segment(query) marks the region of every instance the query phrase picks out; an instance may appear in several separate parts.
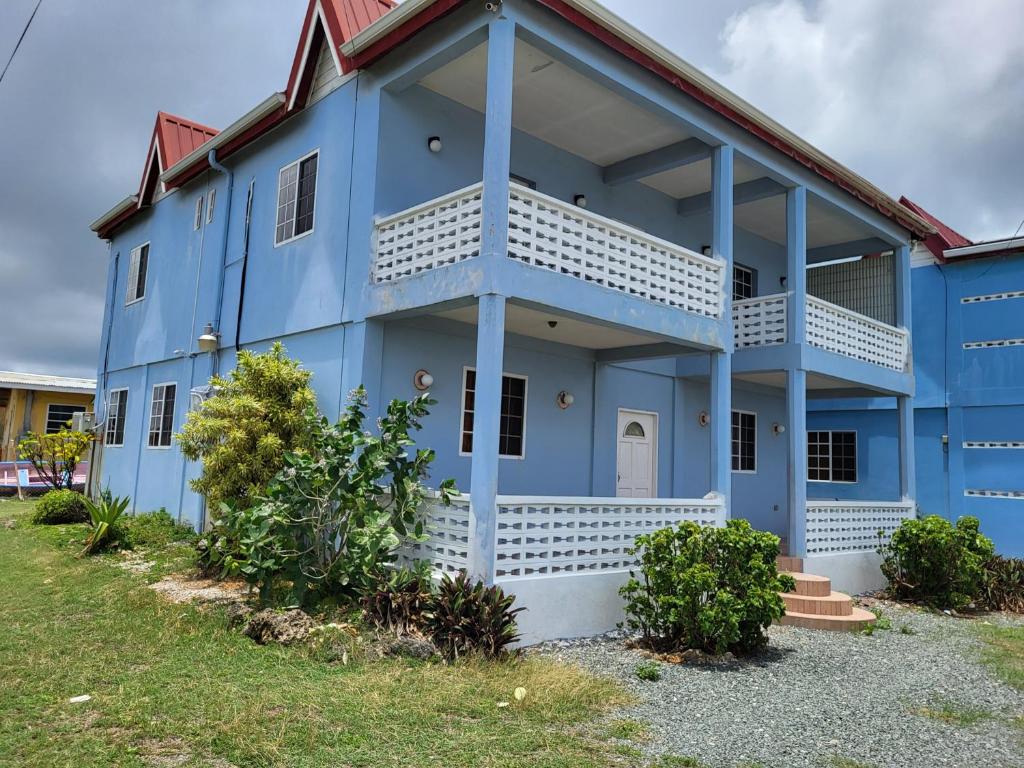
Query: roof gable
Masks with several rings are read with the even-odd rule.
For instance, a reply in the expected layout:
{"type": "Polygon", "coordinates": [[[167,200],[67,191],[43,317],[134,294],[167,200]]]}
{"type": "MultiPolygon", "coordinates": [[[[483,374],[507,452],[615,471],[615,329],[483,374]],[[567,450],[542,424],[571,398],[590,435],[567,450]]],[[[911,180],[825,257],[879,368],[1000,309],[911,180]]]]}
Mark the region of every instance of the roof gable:
{"type": "Polygon", "coordinates": [[[165,170],[170,167],[218,134],[216,129],[162,111],[158,112],[138,194],[138,207],[148,205],[152,200],[159,182],[158,177],[165,170]]]}

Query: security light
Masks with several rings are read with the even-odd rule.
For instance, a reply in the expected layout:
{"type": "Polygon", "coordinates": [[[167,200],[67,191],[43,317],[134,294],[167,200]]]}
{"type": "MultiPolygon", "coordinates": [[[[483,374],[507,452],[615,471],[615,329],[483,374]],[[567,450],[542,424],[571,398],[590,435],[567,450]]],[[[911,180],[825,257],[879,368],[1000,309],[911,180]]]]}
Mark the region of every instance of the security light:
{"type": "Polygon", "coordinates": [[[442,143],[441,138],[437,136],[433,136],[428,139],[428,146],[429,150],[433,153],[437,153],[441,152],[442,148],[442,143]]]}

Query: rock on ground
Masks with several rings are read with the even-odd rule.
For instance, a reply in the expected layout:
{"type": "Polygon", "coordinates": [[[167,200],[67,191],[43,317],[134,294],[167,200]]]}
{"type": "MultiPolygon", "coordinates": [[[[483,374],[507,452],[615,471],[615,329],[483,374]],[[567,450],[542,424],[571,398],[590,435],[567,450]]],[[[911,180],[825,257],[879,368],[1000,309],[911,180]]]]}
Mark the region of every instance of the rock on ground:
{"type": "Polygon", "coordinates": [[[253,614],[242,632],[259,644],[276,643],[284,645],[290,645],[305,640],[315,626],[313,619],[301,610],[295,609],[284,612],[278,612],[271,609],[265,609],[253,614]]]}

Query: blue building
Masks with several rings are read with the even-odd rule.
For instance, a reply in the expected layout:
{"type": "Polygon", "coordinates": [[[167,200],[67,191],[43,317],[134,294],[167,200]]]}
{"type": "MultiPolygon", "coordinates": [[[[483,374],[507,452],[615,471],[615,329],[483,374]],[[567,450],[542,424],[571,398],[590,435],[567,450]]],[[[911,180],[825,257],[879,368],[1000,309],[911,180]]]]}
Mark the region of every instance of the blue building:
{"type": "MultiPolygon", "coordinates": [[[[919,478],[917,500],[921,514],[938,514],[954,521],[964,515],[974,515],[1002,555],[1024,557],[1024,523],[1018,506],[1024,501],[1024,331],[1024,237],[975,244],[904,197],[901,202],[934,225],[937,233],[916,244],[912,252],[915,395],[915,458],[919,478]]],[[[895,492],[896,435],[891,425],[892,403],[883,399],[816,401],[808,418],[810,429],[852,429],[860,435],[858,462],[869,469],[856,484],[828,490],[849,498],[874,498],[895,492]]],[[[871,268],[872,258],[836,266],[822,293],[833,299],[842,294],[850,298],[871,268]]]]}
{"type": "Polygon", "coordinates": [[[354,386],[365,384],[372,408],[427,387],[438,402],[420,437],[437,452],[436,475],[455,478],[465,497],[451,508],[433,510],[434,535],[423,551],[441,569],[466,568],[513,591],[530,606],[528,637],[580,634],[613,625],[630,543],[637,534],[687,518],[714,525],[733,515],[782,536],[790,553],[851,590],[877,580],[876,531],[890,531],[915,510],[913,372],[910,355],[911,243],[935,234],[934,225],[806,143],[591,0],[509,0],[493,3],[434,0],[311,0],[287,86],[221,132],[167,115],[159,116],[140,189],[92,225],[110,244],[107,303],[98,386],[104,435],[101,481],[143,511],[163,506],[197,527],[204,524],[203,502],[188,487],[200,468],[184,461],[172,437],[212,373],[229,371],[238,348],[264,349],[277,339],[311,371],[322,411],[337,414],[354,386]],[[807,431],[808,399],[886,397],[894,409],[879,416],[896,434],[891,467],[865,466],[852,430],[807,431]],[[809,292],[812,265],[884,251],[873,296],[889,312],[884,321],[809,292]],[[897,478],[873,497],[851,492],[875,471],[897,478]]]}

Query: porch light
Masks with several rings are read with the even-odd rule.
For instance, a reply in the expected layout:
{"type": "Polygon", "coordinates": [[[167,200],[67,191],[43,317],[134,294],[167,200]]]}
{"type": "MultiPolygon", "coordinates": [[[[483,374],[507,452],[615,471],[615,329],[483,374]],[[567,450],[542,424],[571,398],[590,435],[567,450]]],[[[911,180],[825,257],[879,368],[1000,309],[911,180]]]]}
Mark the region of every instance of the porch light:
{"type": "Polygon", "coordinates": [[[702,410],[698,415],[698,424],[702,427],[706,427],[711,423],[711,418],[708,412],[702,410]]]}
{"type": "Polygon", "coordinates": [[[204,353],[216,351],[219,345],[219,340],[220,334],[214,330],[211,323],[207,323],[204,328],[202,333],[197,339],[199,350],[204,353]]]}
{"type": "Polygon", "coordinates": [[[427,145],[429,149],[432,153],[437,153],[441,152],[442,148],[442,143],[441,138],[437,136],[429,137],[427,145]]]}
{"type": "Polygon", "coordinates": [[[703,245],[701,248],[701,253],[707,257],[711,257],[713,252],[712,246],[708,245],[703,245]]]}
{"type": "Polygon", "coordinates": [[[587,208],[588,202],[586,196],[583,194],[576,194],[574,197],[574,204],[578,207],[585,209],[587,208]]]}
{"type": "Polygon", "coordinates": [[[776,436],[784,434],[786,430],[786,428],[784,424],[776,422],[772,426],[772,431],[776,436]]]}
{"type": "Polygon", "coordinates": [[[416,389],[420,391],[424,391],[430,388],[434,382],[434,378],[428,371],[421,369],[416,372],[413,382],[416,389]]]}
{"type": "Polygon", "coordinates": [[[573,394],[565,390],[560,391],[556,399],[556,402],[559,407],[564,410],[573,405],[575,399],[573,394]]]}

